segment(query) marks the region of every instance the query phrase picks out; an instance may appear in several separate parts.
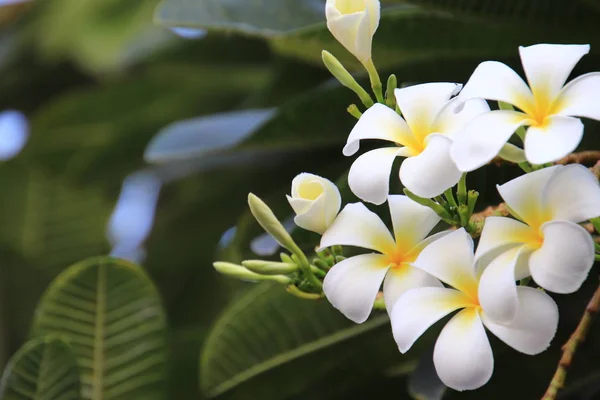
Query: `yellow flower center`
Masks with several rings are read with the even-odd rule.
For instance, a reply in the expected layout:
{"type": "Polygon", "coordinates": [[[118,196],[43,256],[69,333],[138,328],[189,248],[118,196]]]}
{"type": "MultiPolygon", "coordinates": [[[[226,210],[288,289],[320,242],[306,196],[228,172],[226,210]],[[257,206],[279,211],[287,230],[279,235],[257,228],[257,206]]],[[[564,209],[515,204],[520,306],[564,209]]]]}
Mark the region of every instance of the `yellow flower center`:
{"type": "Polygon", "coordinates": [[[305,182],[300,185],[298,189],[298,195],[302,198],[308,200],[314,200],[318,198],[323,192],[323,186],[319,182],[313,181],[308,181],[310,182],[305,182]]]}
{"type": "Polygon", "coordinates": [[[390,267],[398,269],[405,268],[416,260],[419,254],[421,249],[416,247],[407,251],[406,249],[401,246],[397,245],[393,252],[388,255],[388,260],[390,267]]]}
{"type": "Polygon", "coordinates": [[[344,14],[344,15],[356,13],[365,11],[366,7],[366,0],[336,0],[336,7],[340,13],[344,14]]]}
{"type": "Polygon", "coordinates": [[[529,125],[542,128],[550,121],[547,118],[557,113],[559,106],[555,99],[551,96],[548,88],[544,87],[538,87],[533,90],[533,104],[530,105],[527,110],[522,110],[530,117],[529,125]]]}

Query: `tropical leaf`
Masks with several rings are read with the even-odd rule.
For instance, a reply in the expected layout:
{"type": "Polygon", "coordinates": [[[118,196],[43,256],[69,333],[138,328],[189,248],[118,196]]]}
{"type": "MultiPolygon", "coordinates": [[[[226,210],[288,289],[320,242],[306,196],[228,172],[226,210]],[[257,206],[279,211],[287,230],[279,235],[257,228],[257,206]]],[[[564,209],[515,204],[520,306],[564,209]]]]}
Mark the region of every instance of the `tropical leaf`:
{"type": "Polygon", "coordinates": [[[269,0],[257,3],[240,0],[199,0],[195,1],[179,0],[163,0],[158,6],[155,13],[155,21],[166,26],[184,26],[195,27],[226,32],[233,30],[249,35],[268,36],[279,34],[303,27],[324,20],[324,4],[322,0],[269,0]]]}
{"type": "Polygon", "coordinates": [[[357,325],[348,320],[325,301],[311,301],[301,300],[289,295],[282,287],[266,284],[255,287],[229,307],[214,325],[205,343],[201,359],[200,382],[205,393],[211,397],[221,395],[229,399],[244,399],[253,398],[284,399],[305,396],[314,399],[326,398],[337,392],[343,392],[376,375],[393,363],[398,362],[413,365],[411,357],[402,357],[397,351],[392,338],[387,315],[378,312],[366,323],[357,325]]]}
{"type": "Polygon", "coordinates": [[[12,357],[4,371],[0,385],[0,398],[4,400],[78,400],[80,395],[79,373],[76,360],[71,348],[67,342],[55,336],[47,336],[29,341],[12,357]]]}
{"type": "Polygon", "coordinates": [[[166,323],[161,301],[154,286],[140,267],[124,261],[108,257],[100,257],[86,260],[72,266],[56,278],[40,301],[33,322],[32,335],[36,337],[52,334],[62,334],[71,344],[79,366],[82,386],[80,398],[92,400],[131,399],[163,399],[165,395],[166,367],[166,323]]]}

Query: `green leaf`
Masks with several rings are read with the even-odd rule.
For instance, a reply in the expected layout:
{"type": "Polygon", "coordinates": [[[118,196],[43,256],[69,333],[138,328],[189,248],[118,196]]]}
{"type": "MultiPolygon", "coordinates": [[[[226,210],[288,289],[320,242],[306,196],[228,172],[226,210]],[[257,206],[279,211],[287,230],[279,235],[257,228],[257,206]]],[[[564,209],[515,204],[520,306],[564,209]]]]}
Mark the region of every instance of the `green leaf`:
{"type": "Polygon", "coordinates": [[[79,374],[75,357],[69,344],[62,339],[54,336],[48,336],[29,341],[12,357],[7,366],[0,382],[0,397],[4,400],[78,400],[80,391],[79,374]]]}
{"type": "Polygon", "coordinates": [[[154,286],[140,267],[122,260],[106,257],[100,257],[86,260],[72,266],[56,278],[39,303],[33,322],[32,333],[33,337],[54,334],[63,335],[71,344],[79,365],[82,385],[81,398],[93,400],[132,399],[163,399],[165,395],[166,365],[166,321],[160,298],[154,286]]]}
{"type": "Polygon", "coordinates": [[[294,30],[324,20],[324,5],[322,0],[266,0],[259,2],[240,0],[163,0],[158,6],[155,13],[155,21],[160,24],[168,26],[182,26],[221,31],[234,31],[250,35],[267,36],[275,35],[294,30]]]}
{"type": "Polygon", "coordinates": [[[214,325],[206,341],[201,358],[200,382],[205,393],[210,397],[226,394],[225,398],[238,399],[259,398],[284,399],[302,395],[312,399],[324,398],[325,394],[348,388],[378,374],[393,363],[400,361],[412,365],[411,358],[400,356],[392,339],[388,316],[378,312],[364,324],[356,325],[330,306],[326,300],[318,301],[300,300],[290,295],[280,286],[261,284],[249,291],[224,312],[214,325]]]}
{"type": "MultiPolygon", "coordinates": [[[[382,10],[380,25],[374,37],[373,60],[378,68],[405,66],[426,61],[436,62],[439,68],[445,68],[445,63],[454,60],[462,60],[466,61],[475,59],[516,57],[518,46],[543,42],[552,43],[580,42],[589,43],[598,33],[597,24],[581,24],[574,29],[540,21],[529,21],[525,24],[511,20],[492,23],[488,20],[405,4],[382,10]]],[[[272,47],[280,53],[320,65],[322,49],[328,50],[342,61],[346,67],[359,67],[358,62],[337,43],[324,24],[317,24],[295,32],[271,39],[272,47]]],[[[398,75],[403,82],[411,76],[398,75]]]]}

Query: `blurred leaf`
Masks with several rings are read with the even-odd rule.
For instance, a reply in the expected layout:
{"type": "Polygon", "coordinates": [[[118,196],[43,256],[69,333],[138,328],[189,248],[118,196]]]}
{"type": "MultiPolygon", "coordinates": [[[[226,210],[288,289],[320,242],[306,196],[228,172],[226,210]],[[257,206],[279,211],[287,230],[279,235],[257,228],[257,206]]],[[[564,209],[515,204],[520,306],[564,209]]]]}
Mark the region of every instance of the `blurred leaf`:
{"type": "Polygon", "coordinates": [[[80,391],[79,374],[75,357],[68,343],[58,337],[48,336],[28,341],[10,360],[5,370],[0,383],[0,397],[4,400],[78,400],[80,391]]]}
{"type": "Polygon", "coordinates": [[[140,267],[124,261],[108,257],[101,257],[86,260],[72,266],[56,278],[40,301],[33,323],[32,332],[33,337],[55,334],[63,335],[71,344],[79,365],[82,385],[81,398],[95,400],[124,399],[138,398],[142,399],[163,399],[165,395],[166,375],[166,322],[160,299],[154,286],[140,267]]]}
{"type": "Polygon", "coordinates": [[[131,64],[165,45],[175,38],[172,34],[153,26],[152,21],[153,10],[158,0],[140,0],[126,6],[119,0],[47,0],[36,2],[32,17],[28,26],[33,43],[47,59],[54,61],[66,58],[75,61],[88,71],[99,74],[117,71],[131,64]]]}
{"type": "Polygon", "coordinates": [[[166,127],[157,134],[148,145],[145,152],[145,161],[159,163],[176,160],[199,157],[208,154],[225,150],[237,144],[250,135],[274,114],[273,109],[257,109],[255,110],[245,110],[211,115],[177,122],[166,127]]]}
{"type": "Polygon", "coordinates": [[[194,1],[182,0],[163,0],[156,9],[155,20],[160,24],[168,26],[181,26],[194,27],[227,32],[232,30],[250,35],[269,36],[291,31],[324,20],[324,0],[266,0],[259,2],[255,2],[243,0],[198,0],[194,1]]]}
{"type": "Polygon", "coordinates": [[[286,293],[282,286],[257,285],[225,311],[212,328],[205,343],[201,359],[200,383],[208,397],[224,394],[227,399],[284,399],[302,395],[312,399],[319,399],[332,390],[345,389],[371,377],[398,360],[410,363],[410,358],[401,358],[392,339],[388,316],[377,313],[366,323],[357,325],[348,320],[325,301],[300,300],[286,293]]]}
{"type": "Polygon", "coordinates": [[[63,179],[52,177],[40,168],[27,168],[17,159],[15,163],[5,164],[0,174],[0,185],[11,188],[11,194],[0,198],[0,240],[18,251],[33,265],[40,268],[63,269],[66,263],[72,263],[82,258],[104,253],[109,249],[105,236],[106,223],[113,206],[98,189],[93,187],[81,188],[67,182],[63,179]]]}
{"type": "Polygon", "coordinates": [[[414,400],[438,400],[442,399],[447,389],[447,388],[438,376],[433,361],[433,347],[429,351],[425,352],[421,357],[416,368],[411,374],[408,380],[408,392],[414,400]]]}
{"type": "Polygon", "coordinates": [[[171,346],[169,390],[168,395],[168,399],[173,399],[180,400],[191,399],[198,400],[204,398],[201,394],[198,384],[198,374],[199,362],[198,357],[202,345],[206,337],[207,332],[207,328],[199,326],[185,326],[171,331],[170,338],[171,346]]]}
{"type": "MultiPolygon", "coordinates": [[[[516,56],[518,46],[544,42],[556,43],[593,42],[598,36],[599,30],[597,24],[578,24],[567,29],[539,20],[528,20],[526,24],[513,21],[495,22],[409,5],[402,5],[382,11],[380,25],[374,39],[373,58],[379,68],[413,64],[423,61],[436,62],[440,69],[449,60],[462,60],[507,57],[516,56]]],[[[337,43],[324,24],[318,24],[289,34],[276,37],[271,42],[275,50],[281,53],[321,65],[321,50],[326,49],[335,55],[348,67],[359,67],[357,61],[337,43]]]]}

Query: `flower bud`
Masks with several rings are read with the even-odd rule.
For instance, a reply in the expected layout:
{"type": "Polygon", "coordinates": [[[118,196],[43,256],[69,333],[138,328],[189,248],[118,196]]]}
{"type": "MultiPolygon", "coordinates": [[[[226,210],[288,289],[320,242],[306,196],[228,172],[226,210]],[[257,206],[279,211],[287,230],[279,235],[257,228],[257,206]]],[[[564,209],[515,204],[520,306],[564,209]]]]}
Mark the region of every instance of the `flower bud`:
{"type": "Polygon", "coordinates": [[[247,260],[242,262],[242,265],[247,269],[255,273],[265,275],[271,275],[290,274],[296,272],[298,269],[298,265],[291,263],[285,263],[275,262],[260,260],[247,260]]]}
{"type": "Polygon", "coordinates": [[[368,62],[371,58],[372,40],[373,36],[379,25],[380,13],[380,4],[379,0],[327,0],[326,5],[326,16],[328,28],[333,35],[344,47],[364,64],[368,62]]]}
{"type": "Polygon", "coordinates": [[[274,281],[286,285],[290,284],[292,280],[286,276],[280,275],[263,275],[252,272],[242,266],[236,264],[225,262],[214,262],[213,266],[219,273],[242,280],[255,282],[260,281],[274,281]]]}
{"type": "Polygon", "coordinates": [[[287,196],[288,200],[296,215],[294,222],[302,228],[321,234],[332,224],[340,209],[341,205],[341,196],[336,186],[331,181],[313,174],[305,173],[301,173],[293,179],[292,184],[291,196],[287,196]]]}

